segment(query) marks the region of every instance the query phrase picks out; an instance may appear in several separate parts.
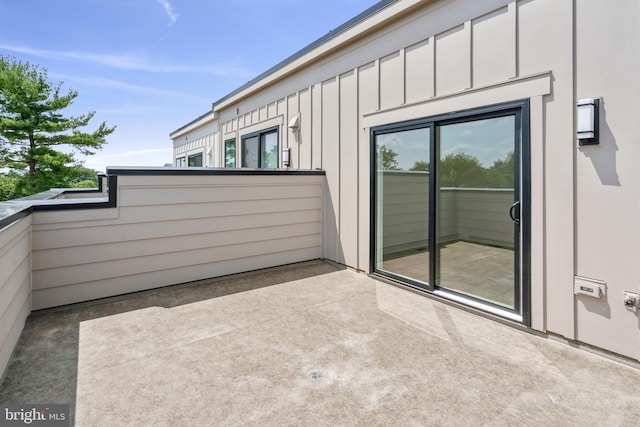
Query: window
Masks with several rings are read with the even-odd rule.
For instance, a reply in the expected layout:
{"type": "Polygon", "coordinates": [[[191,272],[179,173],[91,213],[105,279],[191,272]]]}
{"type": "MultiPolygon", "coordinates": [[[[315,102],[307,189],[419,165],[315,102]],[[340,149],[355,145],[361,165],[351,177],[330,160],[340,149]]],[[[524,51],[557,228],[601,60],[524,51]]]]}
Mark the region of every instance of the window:
{"type": "Polygon", "coordinates": [[[176,167],[186,167],[186,157],[183,156],[176,159],[176,167]]]}
{"type": "Polygon", "coordinates": [[[225,140],[224,146],[225,164],[225,168],[236,168],[236,139],[225,140]]]}
{"type": "Polygon", "coordinates": [[[251,168],[278,168],[278,128],[272,128],[267,130],[242,137],[242,167],[251,168]]]}
{"type": "Polygon", "coordinates": [[[199,153],[194,155],[190,155],[188,158],[188,166],[191,167],[202,167],[203,165],[203,153],[199,153]]]}

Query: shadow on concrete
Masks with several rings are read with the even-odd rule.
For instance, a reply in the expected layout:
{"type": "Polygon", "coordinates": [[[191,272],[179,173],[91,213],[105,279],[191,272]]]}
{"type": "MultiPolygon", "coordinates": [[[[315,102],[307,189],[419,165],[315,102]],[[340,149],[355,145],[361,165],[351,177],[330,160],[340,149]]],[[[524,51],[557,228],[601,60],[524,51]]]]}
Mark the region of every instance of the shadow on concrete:
{"type": "Polygon", "coordinates": [[[74,425],[78,371],[80,328],[82,322],[153,307],[171,308],[304,279],[334,272],[345,268],[320,261],[311,261],[294,264],[176,285],[78,304],[33,312],[28,318],[15,350],[0,384],[0,404],[69,404],[71,425],[74,425]]]}

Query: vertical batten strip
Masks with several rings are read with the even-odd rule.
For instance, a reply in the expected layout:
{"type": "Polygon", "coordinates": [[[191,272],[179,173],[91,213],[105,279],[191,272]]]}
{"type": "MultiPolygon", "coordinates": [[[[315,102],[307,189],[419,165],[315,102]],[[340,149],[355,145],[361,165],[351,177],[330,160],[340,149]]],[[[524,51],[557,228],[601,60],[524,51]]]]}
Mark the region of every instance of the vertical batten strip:
{"type": "Polygon", "coordinates": [[[465,21],[464,26],[465,36],[467,40],[467,54],[465,55],[467,62],[465,67],[468,71],[466,85],[465,89],[473,88],[473,28],[472,21],[465,21]]]}
{"type": "Polygon", "coordinates": [[[519,62],[518,35],[518,19],[517,6],[516,2],[508,3],[508,14],[512,23],[511,28],[513,32],[512,36],[513,42],[514,56],[514,62],[513,62],[509,77],[511,78],[515,78],[519,76],[518,64],[519,62]]]}
{"type": "Polygon", "coordinates": [[[427,49],[429,54],[431,58],[431,86],[430,97],[432,98],[436,96],[436,67],[435,36],[430,36],[427,49]]]}
{"type": "Polygon", "coordinates": [[[376,111],[379,111],[381,108],[381,71],[380,60],[379,58],[375,60],[375,64],[377,79],[377,86],[376,84],[377,91],[377,95],[376,100],[377,104],[376,107],[376,111]]]}
{"type": "Polygon", "coordinates": [[[402,70],[401,74],[402,78],[402,88],[403,86],[402,94],[401,105],[405,105],[407,101],[407,81],[406,52],[406,48],[404,48],[399,51],[402,70]]]}
{"type": "Polygon", "coordinates": [[[438,95],[437,86],[437,77],[438,79],[437,70],[437,59],[436,55],[437,55],[436,49],[437,49],[436,43],[436,39],[435,34],[429,38],[429,45],[431,46],[432,60],[432,65],[433,65],[432,69],[433,73],[432,84],[433,84],[432,97],[436,97],[438,95]]]}

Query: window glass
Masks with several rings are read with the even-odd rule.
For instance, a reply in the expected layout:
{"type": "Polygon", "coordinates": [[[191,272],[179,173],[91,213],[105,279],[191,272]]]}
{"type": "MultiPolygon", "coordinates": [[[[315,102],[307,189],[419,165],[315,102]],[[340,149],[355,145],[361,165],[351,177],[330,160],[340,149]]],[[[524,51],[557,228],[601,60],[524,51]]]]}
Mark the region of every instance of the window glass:
{"type": "Polygon", "coordinates": [[[278,164],[278,136],[277,132],[273,132],[268,134],[262,135],[261,142],[261,155],[260,168],[277,168],[278,164]]]}
{"type": "Polygon", "coordinates": [[[200,167],[204,164],[202,163],[203,157],[202,153],[197,153],[199,154],[192,155],[188,157],[188,166],[191,167],[200,167]]]}
{"type": "Polygon", "coordinates": [[[225,167],[230,168],[236,168],[236,140],[234,139],[229,140],[225,141],[225,167]]]}
{"type": "Polygon", "coordinates": [[[249,168],[258,168],[259,164],[258,162],[259,152],[259,136],[253,136],[243,140],[242,167],[249,168]]]}
{"type": "Polygon", "coordinates": [[[377,242],[375,268],[425,284],[429,282],[429,221],[430,150],[431,144],[429,127],[397,131],[376,135],[375,139],[376,159],[376,228],[377,242]]]}
{"type": "Polygon", "coordinates": [[[242,137],[242,142],[241,147],[242,153],[241,166],[244,168],[278,168],[278,132],[277,128],[272,128],[267,130],[242,137]]]}

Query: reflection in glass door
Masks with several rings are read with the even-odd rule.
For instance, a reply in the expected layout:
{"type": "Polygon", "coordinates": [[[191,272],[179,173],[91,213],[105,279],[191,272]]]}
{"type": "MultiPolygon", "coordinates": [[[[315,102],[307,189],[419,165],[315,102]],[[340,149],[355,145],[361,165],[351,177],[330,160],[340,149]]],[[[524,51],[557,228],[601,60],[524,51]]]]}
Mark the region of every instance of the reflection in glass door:
{"type": "Polygon", "coordinates": [[[372,167],[373,171],[372,218],[372,265],[373,273],[511,318],[528,322],[528,208],[528,177],[528,102],[523,101],[482,109],[376,128],[372,130],[372,167]]]}
{"type": "Polygon", "coordinates": [[[436,286],[511,309],[516,309],[517,288],[515,275],[517,234],[514,230],[514,223],[510,216],[511,207],[519,199],[518,192],[516,162],[515,114],[437,126],[438,141],[437,186],[436,238],[437,244],[436,286]]]}
{"type": "Polygon", "coordinates": [[[412,129],[378,134],[375,138],[376,160],[376,226],[377,244],[375,268],[417,283],[429,286],[429,223],[430,129],[424,127],[419,129],[412,129]]]}

